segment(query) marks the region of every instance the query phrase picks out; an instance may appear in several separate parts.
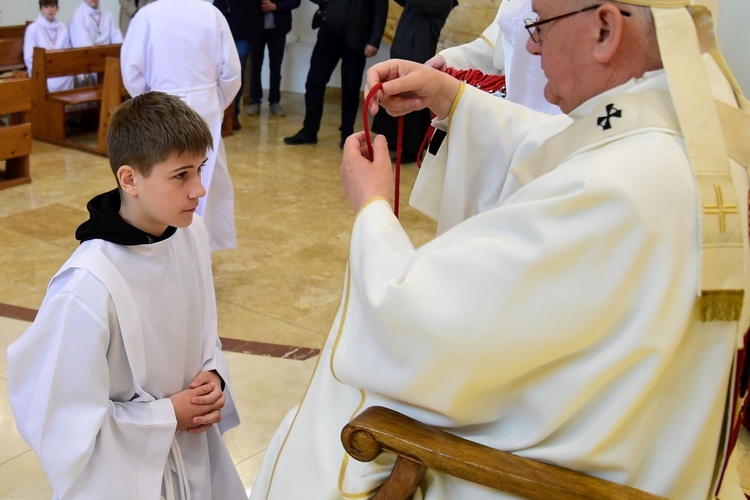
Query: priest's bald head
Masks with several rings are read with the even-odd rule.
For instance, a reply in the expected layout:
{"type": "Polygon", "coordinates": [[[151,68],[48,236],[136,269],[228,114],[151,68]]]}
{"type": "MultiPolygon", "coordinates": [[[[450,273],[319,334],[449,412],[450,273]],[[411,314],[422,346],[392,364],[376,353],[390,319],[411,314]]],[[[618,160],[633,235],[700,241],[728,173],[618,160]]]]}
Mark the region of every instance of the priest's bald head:
{"type": "Polygon", "coordinates": [[[539,18],[525,21],[530,35],[526,50],[541,57],[541,65],[548,79],[544,96],[552,103],[557,105],[565,112],[569,112],[590,98],[650,71],[660,69],[662,65],[652,16],[649,7],[620,2],[597,2],[592,4],[592,0],[533,0],[533,8],[539,18]]]}

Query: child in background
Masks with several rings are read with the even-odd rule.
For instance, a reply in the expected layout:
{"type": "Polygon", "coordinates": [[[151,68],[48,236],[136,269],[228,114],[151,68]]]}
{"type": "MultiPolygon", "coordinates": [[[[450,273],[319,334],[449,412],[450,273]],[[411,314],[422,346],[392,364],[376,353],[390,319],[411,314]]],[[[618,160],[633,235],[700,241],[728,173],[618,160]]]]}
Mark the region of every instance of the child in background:
{"type": "Polygon", "coordinates": [[[19,433],[39,456],[53,489],[53,498],[246,499],[245,490],[220,433],[240,423],[230,388],[228,363],[221,351],[207,231],[201,218],[195,216],[198,199],[206,194],[199,175],[214,140],[204,120],[179,98],[155,91],[127,100],[113,115],[108,135],[109,162],[119,187],[95,197],[88,204],[90,218],[75,231],[81,244],[51,281],[37,317],[28,330],[8,348],[8,392],[19,433]]]}
{"type": "MultiPolygon", "coordinates": [[[[118,44],[123,42],[123,36],[110,11],[100,8],[100,0],[82,0],[70,19],[69,28],[69,33],[72,47],[84,47],[111,44],[118,44]]],[[[97,75],[93,73],[77,76],[77,86],[97,85],[97,75]]]]}
{"type": "MultiPolygon", "coordinates": [[[[32,75],[32,67],[34,47],[42,47],[46,49],[62,49],[71,47],[68,30],[64,23],[55,19],[59,9],[58,0],[39,0],[40,13],[36,20],[27,26],[24,37],[23,55],[28,74],[32,75]]],[[[48,78],[47,85],[50,92],[72,89],[75,81],[71,75],[60,77],[48,78]]]]}

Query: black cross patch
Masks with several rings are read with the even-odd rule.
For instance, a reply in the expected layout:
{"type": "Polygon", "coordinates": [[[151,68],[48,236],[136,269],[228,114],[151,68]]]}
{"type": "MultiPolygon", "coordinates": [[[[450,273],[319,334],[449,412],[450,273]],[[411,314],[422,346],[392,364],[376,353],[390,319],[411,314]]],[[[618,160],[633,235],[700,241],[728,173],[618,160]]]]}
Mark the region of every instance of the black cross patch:
{"type": "Polygon", "coordinates": [[[604,131],[611,128],[610,118],[617,118],[621,117],[622,111],[614,107],[614,104],[608,104],[606,107],[607,115],[603,117],[599,117],[597,120],[597,125],[602,127],[604,131]]]}

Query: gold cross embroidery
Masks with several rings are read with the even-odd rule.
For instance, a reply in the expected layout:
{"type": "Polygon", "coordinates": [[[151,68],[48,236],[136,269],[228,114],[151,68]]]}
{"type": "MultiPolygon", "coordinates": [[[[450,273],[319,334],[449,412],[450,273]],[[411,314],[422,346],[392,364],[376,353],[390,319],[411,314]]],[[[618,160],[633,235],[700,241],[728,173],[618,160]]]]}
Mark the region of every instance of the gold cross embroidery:
{"type": "Polygon", "coordinates": [[[716,205],[703,205],[706,214],[715,214],[719,216],[719,233],[726,233],[726,214],[739,214],[737,205],[724,205],[723,194],[720,186],[714,185],[715,196],[717,201],[716,205]]]}

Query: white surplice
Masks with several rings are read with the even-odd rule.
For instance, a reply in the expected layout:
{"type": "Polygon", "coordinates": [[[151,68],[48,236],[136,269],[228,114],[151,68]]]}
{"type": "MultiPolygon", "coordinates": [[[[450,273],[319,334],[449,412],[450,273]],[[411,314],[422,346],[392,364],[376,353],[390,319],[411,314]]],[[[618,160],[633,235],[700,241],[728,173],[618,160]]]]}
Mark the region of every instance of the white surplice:
{"type": "Polygon", "coordinates": [[[122,246],[95,239],[82,243],[49,284],[47,294],[31,327],[8,350],[8,392],[19,432],[39,456],[57,498],[159,499],[166,463],[180,453],[193,499],[235,500],[247,498],[241,481],[220,433],[240,423],[232,395],[227,361],[222,352],[217,332],[216,311],[207,234],[204,223],[196,216],[193,224],[161,242],[146,245],[122,246]],[[176,417],[169,396],[185,389],[197,374],[215,369],[224,381],[227,400],[221,423],[200,434],[176,433],[176,417]]]}
{"type": "Polygon", "coordinates": [[[123,37],[118,25],[114,21],[113,15],[109,10],[101,8],[94,9],[83,0],[71,17],[68,28],[72,47],[79,47],[123,43],[123,37]]]}
{"type": "Polygon", "coordinates": [[[211,241],[211,248],[215,250],[233,248],[237,245],[234,217],[234,193],[221,136],[221,127],[224,111],[234,100],[240,85],[240,65],[238,53],[225,17],[210,3],[200,0],[159,0],[139,10],[130,25],[121,50],[121,65],[123,81],[129,93],[134,96],[151,91],[161,91],[180,97],[203,117],[209,125],[214,141],[214,146],[202,171],[202,181],[208,193],[200,200],[197,213],[205,218],[211,241]]]}
{"type": "Polygon", "coordinates": [[[529,34],[525,28],[524,19],[535,19],[531,0],[503,0],[492,23],[485,30],[480,38],[468,44],[449,48],[441,52],[449,66],[461,68],[475,68],[489,74],[504,74],[506,78],[507,97],[509,101],[527,106],[532,109],[550,114],[560,114],[560,109],[546,100],[543,92],[548,80],[541,68],[541,58],[531,54],[525,49],[529,34]]]}
{"type": "MultiPolygon", "coordinates": [[[[28,25],[25,29],[23,50],[24,60],[29,76],[32,72],[32,67],[34,47],[42,47],[46,49],[63,49],[71,47],[68,30],[64,23],[57,20],[51,23],[42,15],[40,14],[35,21],[28,25]]],[[[62,77],[48,78],[47,85],[49,92],[54,92],[71,89],[74,85],[74,79],[71,75],[62,77]]]]}
{"type": "MultiPolygon", "coordinates": [[[[552,136],[571,125],[571,117],[546,115],[464,86],[447,124],[447,136],[431,172],[420,169],[414,207],[439,219],[440,235],[416,250],[385,200],[374,201],[359,212],[353,227],[344,297],[302,404],[284,420],[268,449],[251,494],[251,500],[366,498],[388,475],[393,459],[388,453],[365,465],[349,458],[340,443],[340,430],[352,417],[370,405],[387,406],[471,440],[525,457],[561,465],[673,498],[705,499],[711,492],[738,336],[750,323],[748,264],[743,268],[746,296],[739,322],[698,322],[693,314],[702,262],[696,189],[682,138],[676,131],[651,125],[584,146],[563,159],[553,170],[523,185],[510,170],[552,136]]],[[[494,499],[514,497],[430,470],[414,499],[494,499]]],[[[594,98],[570,114],[577,121],[622,93],[667,92],[666,74],[659,70],[594,98]]],[[[747,172],[732,164],[738,196],[747,199],[747,172]]],[[[716,94],[732,103],[731,89],[721,79],[716,94]]],[[[639,112],[637,106],[621,110],[626,117],[639,112]]],[[[746,263],[750,254],[746,232],[743,241],[746,263]]],[[[738,212],[747,225],[747,205],[738,212]]]]}

